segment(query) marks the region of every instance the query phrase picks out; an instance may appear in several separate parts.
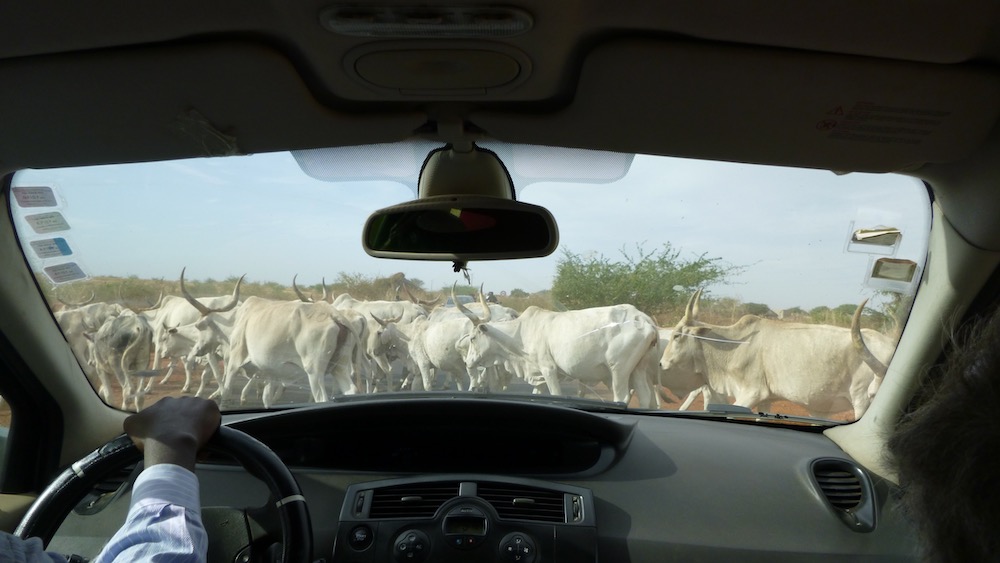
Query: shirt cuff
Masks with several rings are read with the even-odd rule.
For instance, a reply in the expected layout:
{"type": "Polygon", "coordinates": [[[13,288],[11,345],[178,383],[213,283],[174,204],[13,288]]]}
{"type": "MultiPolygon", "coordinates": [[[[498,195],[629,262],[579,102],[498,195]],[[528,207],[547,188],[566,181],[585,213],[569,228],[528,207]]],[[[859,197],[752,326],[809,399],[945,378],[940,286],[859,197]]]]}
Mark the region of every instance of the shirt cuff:
{"type": "Polygon", "coordinates": [[[187,469],[178,465],[162,463],[145,468],[140,474],[134,483],[131,498],[131,506],[153,502],[167,503],[180,506],[200,514],[200,496],[198,479],[194,473],[187,469]]]}

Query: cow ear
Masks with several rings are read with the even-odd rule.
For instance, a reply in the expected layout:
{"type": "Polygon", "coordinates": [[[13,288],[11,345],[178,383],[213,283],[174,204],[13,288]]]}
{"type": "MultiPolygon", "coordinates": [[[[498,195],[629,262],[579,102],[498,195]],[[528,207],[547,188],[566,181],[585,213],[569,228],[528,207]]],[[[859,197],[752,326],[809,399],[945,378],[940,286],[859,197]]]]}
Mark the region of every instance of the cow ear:
{"type": "Polygon", "coordinates": [[[486,334],[488,330],[488,326],[485,324],[480,324],[476,326],[478,330],[483,333],[486,334]]]}

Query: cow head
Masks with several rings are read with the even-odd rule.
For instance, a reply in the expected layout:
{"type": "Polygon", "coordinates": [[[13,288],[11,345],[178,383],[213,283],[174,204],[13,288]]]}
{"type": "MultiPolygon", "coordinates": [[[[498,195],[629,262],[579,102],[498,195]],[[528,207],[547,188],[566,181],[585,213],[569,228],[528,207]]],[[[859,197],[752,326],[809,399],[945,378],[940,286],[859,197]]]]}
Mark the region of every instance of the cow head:
{"type": "Polygon", "coordinates": [[[671,332],[660,360],[660,382],[677,395],[686,394],[704,385],[708,380],[705,371],[702,344],[700,340],[710,329],[696,324],[699,310],[699,302],[702,291],[700,288],[690,299],[686,307],[684,315],[671,332]]]}
{"type": "Polygon", "coordinates": [[[379,324],[379,328],[374,332],[372,350],[373,356],[384,356],[388,358],[393,359],[407,355],[406,347],[406,343],[408,339],[398,328],[396,324],[402,319],[402,315],[392,318],[383,320],[375,314],[370,312],[371,317],[379,324]]]}
{"type": "Polygon", "coordinates": [[[471,333],[462,337],[456,347],[464,351],[465,363],[470,372],[481,367],[486,367],[500,363],[505,354],[498,350],[499,346],[491,333],[496,330],[485,323],[475,324],[471,333]]]}

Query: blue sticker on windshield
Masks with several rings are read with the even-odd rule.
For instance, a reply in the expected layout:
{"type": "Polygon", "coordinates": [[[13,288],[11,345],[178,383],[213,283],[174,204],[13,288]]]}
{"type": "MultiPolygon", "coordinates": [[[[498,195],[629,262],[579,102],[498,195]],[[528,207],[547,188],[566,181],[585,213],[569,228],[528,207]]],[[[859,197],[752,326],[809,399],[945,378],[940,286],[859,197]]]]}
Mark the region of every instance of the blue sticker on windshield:
{"type": "Polygon", "coordinates": [[[71,255],[72,252],[65,238],[58,238],[46,239],[31,241],[30,245],[33,249],[39,258],[44,259],[71,255]]]}

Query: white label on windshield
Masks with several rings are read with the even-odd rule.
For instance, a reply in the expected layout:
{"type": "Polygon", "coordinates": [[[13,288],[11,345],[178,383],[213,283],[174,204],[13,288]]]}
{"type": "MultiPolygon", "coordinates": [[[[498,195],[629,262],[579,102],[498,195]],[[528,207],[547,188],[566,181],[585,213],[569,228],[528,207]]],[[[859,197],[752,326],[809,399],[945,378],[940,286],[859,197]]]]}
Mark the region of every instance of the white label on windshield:
{"type": "Polygon", "coordinates": [[[20,207],[53,207],[57,205],[56,197],[51,187],[14,187],[12,190],[16,201],[20,207]]]}
{"type": "Polygon", "coordinates": [[[31,241],[30,245],[33,249],[38,257],[44,259],[71,255],[72,251],[64,238],[58,238],[44,239],[31,241]]]}
{"type": "Polygon", "coordinates": [[[66,230],[70,228],[62,214],[58,212],[49,212],[40,214],[25,216],[24,219],[32,228],[37,233],[42,234],[66,230]]]}
{"type": "Polygon", "coordinates": [[[88,276],[82,270],[76,262],[69,262],[44,268],[44,272],[54,283],[58,284],[76,280],[84,279],[88,276]]]}

